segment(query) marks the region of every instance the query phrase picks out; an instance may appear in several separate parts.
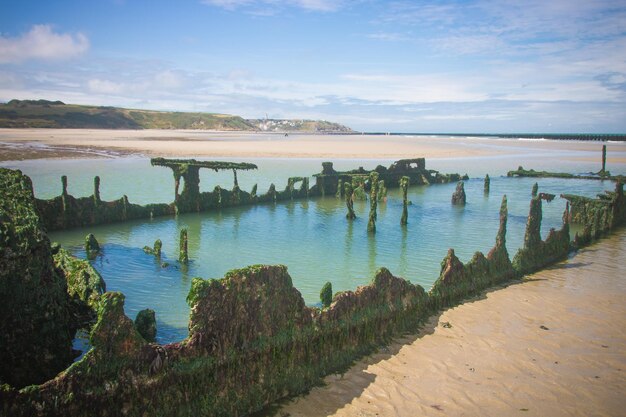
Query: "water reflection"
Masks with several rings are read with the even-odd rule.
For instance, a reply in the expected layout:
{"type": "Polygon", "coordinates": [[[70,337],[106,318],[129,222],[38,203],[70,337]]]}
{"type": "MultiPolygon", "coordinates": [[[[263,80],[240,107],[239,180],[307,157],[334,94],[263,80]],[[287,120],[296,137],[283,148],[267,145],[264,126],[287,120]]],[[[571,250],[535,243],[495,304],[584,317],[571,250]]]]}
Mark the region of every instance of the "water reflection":
{"type": "Polygon", "coordinates": [[[408,234],[407,227],[401,227],[401,240],[398,264],[399,266],[397,274],[403,277],[405,277],[407,273],[408,268],[407,249],[407,238],[408,234]]]}

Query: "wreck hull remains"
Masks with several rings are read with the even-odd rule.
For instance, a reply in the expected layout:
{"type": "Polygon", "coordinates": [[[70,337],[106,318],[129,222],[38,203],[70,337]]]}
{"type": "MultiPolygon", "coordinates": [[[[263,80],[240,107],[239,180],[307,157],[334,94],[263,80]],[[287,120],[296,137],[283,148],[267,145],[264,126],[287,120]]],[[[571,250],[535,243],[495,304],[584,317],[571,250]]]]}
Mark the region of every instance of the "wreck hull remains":
{"type": "MultiPolygon", "coordinates": [[[[36,199],[35,203],[40,214],[45,228],[49,231],[63,230],[140,219],[147,219],[159,216],[172,216],[176,214],[207,211],[230,207],[270,203],[329,195],[344,195],[342,184],[351,184],[357,179],[368,177],[370,173],[362,168],[353,171],[335,172],[330,162],[323,163],[322,173],[314,175],[315,183],[311,188],[309,177],[288,177],[285,189],[278,191],[273,183],[265,194],[258,194],[256,185],[248,192],[239,188],[236,171],[257,169],[255,164],[152,158],[152,165],[172,169],[174,180],[174,189],[175,201],[168,204],[152,204],[142,205],[130,203],[127,196],[111,201],[101,201],[100,196],[100,177],[94,177],[94,190],[91,196],[77,198],[67,193],[68,177],[62,176],[62,194],[52,199],[36,199]],[[199,192],[199,170],[203,168],[213,170],[233,170],[234,182],[232,189],[228,189],[217,186],[210,192],[199,192]]],[[[434,170],[426,170],[424,157],[416,159],[397,161],[388,168],[380,166],[375,170],[387,188],[398,188],[400,179],[404,176],[409,177],[412,185],[423,185],[456,181],[462,178],[459,174],[442,174],[434,170]]],[[[363,181],[363,190],[370,190],[369,181],[363,181]]]]}
{"type": "Polygon", "coordinates": [[[77,329],[90,320],[93,307],[97,306],[100,294],[106,289],[102,279],[89,263],[72,257],[57,245],[52,246],[43,226],[35,204],[30,178],[17,171],[0,168],[0,358],[0,384],[5,383],[20,387],[31,384],[41,383],[53,377],[71,363],[76,354],[72,349],[72,340],[77,329]]]}
{"type": "MultiPolygon", "coordinates": [[[[536,233],[541,221],[541,197],[537,196],[531,202],[525,245],[511,261],[505,247],[507,216],[507,205],[504,197],[500,211],[500,224],[494,247],[486,256],[479,252],[465,265],[451,251],[443,261],[440,276],[429,293],[381,267],[369,285],[335,294],[329,307],[321,309],[306,306],[284,266],[257,265],[229,272],[223,279],[213,280],[194,279],[188,299],[191,310],[188,338],[181,342],[162,346],[146,341],[124,313],[124,295],[110,291],[102,295],[97,304],[98,317],[90,336],[93,348],[79,361],[50,381],[21,390],[5,384],[0,390],[1,414],[16,416],[51,415],[82,416],[94,415],[94,409],[101,415],[157,416],[210,415],[243,415],[256,411],[281,398],[305,392],[327,374],[343,369],[355,360],[402,332],[417,330],[421,322],[438,310],[457,303],[493,285],[518,278],[524,273],[560,259],[572,248],[569,244],[569,220],[572,214],[566,210],[562,229],[555,231],[559,244],[549,244],[550,237],[544,243],[536,233]],[[528,259],[524,263],[514,261],[521,257],[528,259]]],[[[620,183],[608,203],[601,203],[614,215],[605,217],[603,225],[607,231],[624,223],[626,209],[620,183]]],[[[26,197],[32,202],[32,193],[26,197]]]]}

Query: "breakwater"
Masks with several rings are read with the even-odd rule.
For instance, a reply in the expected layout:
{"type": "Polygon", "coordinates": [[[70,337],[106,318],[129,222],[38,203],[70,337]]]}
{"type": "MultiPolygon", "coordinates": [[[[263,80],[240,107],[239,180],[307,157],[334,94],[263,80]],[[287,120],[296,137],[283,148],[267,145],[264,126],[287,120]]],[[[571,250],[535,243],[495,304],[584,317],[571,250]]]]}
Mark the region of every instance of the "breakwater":
{"type": "Polygon", "coordinates": [[[467,137],[492,138],[517,139],[552,140],[592,141],[599,141],[603,142],[610,141],[617,141],[621,142],[626,141],[626,135],[622,134],[600,133],[545,133],[431,133],[423,132],[419,133],[375,132],[358,133],[346,133],[349,134],[384,135],[397,136],[405,136],[409,135],[420,136],[434,136],[467,137]]]}
{"type": "MultiPolygon", "coordinates": [[[[531,200],[523,248],[511,260],[505,246],[508,215],[506,199],[502,201],[499,226],[493,248],[486,256],[478,251],[469,263],[463,264],[451,250],[443,261],[440,277],[429,292],[381,268],[368,285],[335,294],[329,307],[320,309],[307,306],[292,282],[285,266],[258,265],[232,271],[220,280],[194,279],[188,299],[191,310],[189,337],[181,342],[164,345],[149,343],[137,332],[132,321],[124,313],[124,296],[120,293],[103,293],[97,307],[97,320],[91,330],[92,349],[79,361],[50,381],[21,390],[9,385],[2,385],[0,395],[3,415],[191,415],[242,415],[255,411],[280,398],[304,392],[326,375],[346,367],[354,360],[404,331],[415,331],[426,317],[496,284],[520,277],[566,257],[572,249],[589,243],[625,222],[626,213],[622,184],[617,183],[615,191],[597,199],[569,199],[572,206],[564,211],[562,227],[543,241],[539,234],[543,195],[538,195],[531,200]],[[583,223],[583,230],[590,229],[588,239],[577,238],[571,243],[568,224],[572,220],[589,222],[592,218],[593,225],[583,223]]],[[[17,177],[28,194],[19,194],[33,204],[29,181],[14,171],[3,170],[2,174],[17,177]]],[[[12,238],[17,241],[30,238],[28,233],[43,233],[40,226],[12,238]]],[[[45,253],[31,263],[49,257],[45,253]]],[[[7,201],[14,199],[9,192],[7,201]]]]}

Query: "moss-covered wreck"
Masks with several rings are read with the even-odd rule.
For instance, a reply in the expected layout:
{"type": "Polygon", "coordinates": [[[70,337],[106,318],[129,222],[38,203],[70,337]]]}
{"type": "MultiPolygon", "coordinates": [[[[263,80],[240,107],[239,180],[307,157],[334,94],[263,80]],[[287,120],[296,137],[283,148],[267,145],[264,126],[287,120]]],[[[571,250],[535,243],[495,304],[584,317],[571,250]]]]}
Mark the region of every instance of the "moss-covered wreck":
{"type": "MultiPolygon", "coordinates": [[[[388,167],[378,165],[373,171],[377,173],[379,181],[383,181],[386,188],[398,188],[402,177],[407,176],[412,185],[417,185],[440,184],[458,181],[462,179],[468,179],[467,175],[462,176],[458,174],[442,174],[435,170],[430,170],[426,169],[426,165],[425,158],[416,158],[399,160],[393,163],[388,167]]],[[[325,162],[321,173],[314,175],[316,182],[315,186],[321,195],[329,195],[336,194],[341,184],[352,183],[354,190],[359,186],[355,184],[355,179],[369,179],[370,172],[361,167],[354,170],[339,172],[335,171],[331,162],[325,162]]],[[[371,190],[371,181],[363,181],[364,190],[371,190]]]]}
{"type": "Polygon", "coordinates": [[[568,194],[560,195],[570,203],[569,221],[581,225],[583,230],[575,235],[574,242],[575,246],[584,246],[597,239],[605,235],[615,228],[626,222],[626,205],[623,188],[623,183],[617,183],[615,191],[602,194],[595,199],[568,194]]]}
{"type": "Polygon", "coordinates": [[[17,171],[0,168],[0,358],[0,383],[7,383],[17,387],[46,381],[68,366],[76,355],[72,348],[72,340],[76,331],[90,316],[90,308],[97,305],[100,295],[105,289],[102,279],[89,263],[71,257],[56,245],[52,246],[44,230],[36,208],[30,179],[17,171]]]}
{"type": "MultiPolygon", "coordinates": [[[[440,308],[452,305],[493,285],[517,278],[529,270],[560,259],[569,249],[569,220],[573,215],[566,211],[562,229],[550,233],[559,235],[558,244],[551,244],[550,237],[544,242],[538,234],[542,208],[540,195],[532,200],[527,224],[525,245],[511,262],[506,249],[507,203],[504,197],[500,211],[500,224],[493,249],[485,256],[479,252],[465,265],[451,251],[442,262],[441,274],[430,292],[401,278],[393,276],[386,268],[379,269],[370,284],[356,289],[335,294],[328,308],[307,307],[284,266],[257,265],[231,271],[221,279],[194,279],[188,299],[191,310],[188,339],[163,346],[146,341],[123,311],[124,295],[113,292],[104,294],[98,302],[98,319],[91,332],[92,349],[77,363],[47,382],[19,390],[13,384],[0,387],[1,415],[22,416],[52,415],[81,416],[103,415],[154,416],[215,415],[220,416],[244,415],[258,410],[278,399],[306,391],[327,374],[343,369],[356,359],[402,332],[415,331],[423,320],[440,308]]],[[[610,194],[611,228],[623,223],[626,208],[621,183],[614,194],[610,194]]],[[[22,193],[19,187],[11,189],[32,205],[32,192],[22,193]]],[[[24,270],[12,269],[20,276],[24,270]]],[[[580,219],[592,218],[580,213],[580,219]]]]}
{"type": "MultiPolygon", "coordinates": [[[[279,191],[273,183],[265,194],[258,195],[256,184],[249,193],[240,189],[236,172],[258,169],[256,165],[248,163],[237,163],[221,161],[199,161],[192,159],[176,159],[152,158],[151,165],[172,169],[174,180],[174,202],[167,204],[155,204],[141,205],[130,203],[127,196],[113,201],[101,201],[100,196],[100,177],[94,177],[94,191],[92,196],[77,198],[67,193],[67,176],[62,176],[62,195],[48,200],[36,199],[36,204],[47,231],[60,230],[145,218],[191,212],[198,212],[243,205],[258,204],[336,194],[341,195],[342,191],[340,184],[353,184],[354,198],[365,197],[365,189],[370,190],[369,176],[370,172],[360,168],[354,171],[336,172],[331,161],[322,163],[322,173],[314,175],[317,183],[310,187],[309,177],[288,177],[286,189],[279,191]],[[217,186],[211,192],[200,192],[199,183],[199,169],[208,169],[216,171],[233,170],[234,182],[232,189],[227,189],[217,186]]],[[[386,187],[397,187],[399,179],[403,176],[409,176],[413,185],[458,181],[461,177],[457,174],[441,174],[434,170],[426,170],[424,158],[397,161],[388,168],[380,166],[375,169],[384,183],[379,185],[379,195],[382,199],[386,194],[386,187]]]]}
{"type": "Polygon", "coordinates": [[[533,169],[526,170],[520,165],[517,170],[512,170],[507,173],[507,177],[520,177],[543,178],[552,178],[575,179],[602,180],[625,181],[626,177],[622,176],[623,175],[612,176],[609,171],[602,170],[597,173],[579,174],[566,173],[543,171],[537,171],[533,169]]]}

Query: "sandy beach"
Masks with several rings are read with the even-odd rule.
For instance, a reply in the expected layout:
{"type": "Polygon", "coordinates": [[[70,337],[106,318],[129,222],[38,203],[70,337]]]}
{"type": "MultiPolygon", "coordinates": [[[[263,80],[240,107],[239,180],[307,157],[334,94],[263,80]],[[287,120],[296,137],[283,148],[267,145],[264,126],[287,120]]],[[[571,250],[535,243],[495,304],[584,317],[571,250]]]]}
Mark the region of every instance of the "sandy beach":
{"type": "Polygon", "coordinates": [[[292,400],[277,412],[277,416],[306,417],[339,416],[624,416],[626,381],[626,283],[626,231],[623,230],[547,270],[529,276],[521,283],[490,291],[482,296],[432,318],[420,334],[399,340],[388,348],[359,362],[343,375],[333,375],[326,378],[326,386],[313,389],[309,395],[292,400]]]}
{"type": "MultiPolygon", "coordinates": [[[[560,151],[573,153],[562,157],[573,160],[597,160],[597,156],[589,157],[574,154],[587,151],[596,153],[601,146],[598,142],[531,140],[417,136],[332,135],[294,134],[289,135],[266,133],[161,130],[99,130],[77,129],[0,129],[0,161],[43,158],[116,156],[132,154],[171,157],[240,157],[244,158],[307,157],[355,159],[385,159],[419,157],[438,158],[518,155],[533,152],[560,151]]],[[[608,143],[608,163],[626,163],[626,145],[621,143],[608,143]]]]}

